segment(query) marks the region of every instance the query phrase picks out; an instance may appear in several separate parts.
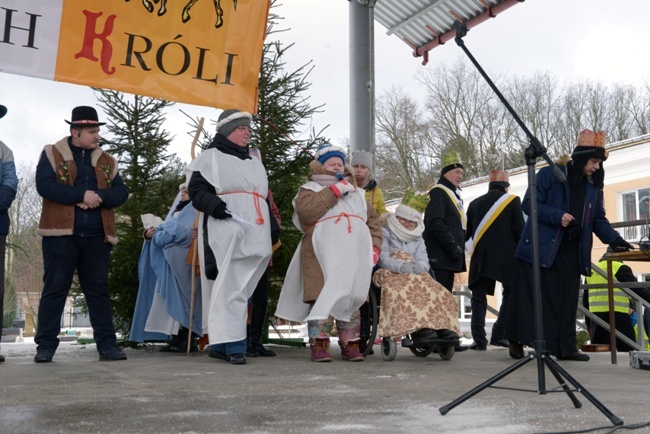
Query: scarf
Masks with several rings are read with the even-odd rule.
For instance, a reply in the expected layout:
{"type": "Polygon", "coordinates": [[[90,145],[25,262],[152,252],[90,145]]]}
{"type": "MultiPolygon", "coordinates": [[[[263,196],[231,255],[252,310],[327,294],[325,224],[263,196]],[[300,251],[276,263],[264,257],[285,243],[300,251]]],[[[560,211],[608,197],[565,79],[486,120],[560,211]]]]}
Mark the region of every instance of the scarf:
{"type": "Polygon", "coordinates": [[[328,187],[337,183],[339,180],[336,176],[332,175],[324,174],[314,174],[310,177],[312,181],[313,181],[324,187],[328,187]]]}
{"type": "Polygon", "coordinates": [[[400,241],[405,242],[409,242],[421,237],[424,231],[424,225],[422,221],[418,221],[417,227],[410,231],[401,224],[395,214],[391,214],[388,218],[387,223],[388,228],[395,234],[400,241]]]}

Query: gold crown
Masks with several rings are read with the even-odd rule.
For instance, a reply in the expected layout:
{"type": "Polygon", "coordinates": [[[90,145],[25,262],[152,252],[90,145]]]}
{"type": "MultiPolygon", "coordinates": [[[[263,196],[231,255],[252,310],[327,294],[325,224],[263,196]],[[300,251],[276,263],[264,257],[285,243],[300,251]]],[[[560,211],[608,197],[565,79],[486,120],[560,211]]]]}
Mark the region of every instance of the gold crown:
{"type": "Polygon", "coordinates": [[[457,164],[462,164],[462,162],[459,153],[455,150],[450,150],[442,155],[442,168],[452,165],[457,164]]]}
{"type": "Polygon", "coordinates": [[[409,207],[419,212],[424,212],[429,201],[429,196],[426,194],[416,193],[410,188],[406,190],[406,191],[402,200],[401,204],[409,207]]]}
{"type": "Polygon", "coordinates": [[[507,171],[495,170],[490,171],[489,178],[489,182],[509,182],[509,175],[507,171]]]}
{"type": "Polygon", "coordinates": [[[579,135],[577,146],[594,147],[598,147],[605,148],[606,133],[607,132],[603,131],[596,133],[588,129],[581,131],[579,135]]]}

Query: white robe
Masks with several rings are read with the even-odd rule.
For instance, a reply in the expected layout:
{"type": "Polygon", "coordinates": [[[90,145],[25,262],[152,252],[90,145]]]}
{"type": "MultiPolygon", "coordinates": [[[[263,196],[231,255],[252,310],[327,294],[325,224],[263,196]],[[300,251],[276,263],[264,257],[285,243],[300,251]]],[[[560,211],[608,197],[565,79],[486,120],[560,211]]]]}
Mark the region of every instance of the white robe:
{"type": "MultiPolygon", "coordinates": [[[[209,335],[210,344],[215,344],[239,341],[246,338],[246,329],[248,301],[267,266],[271,255],[270,219],[268,206],[265,200],[268,193],[268,182],[265,170],[260,160],[256,158],[243,160],[212,148],[205,151],[189,164],[186,170],[189,182],[192,172],[198,171],[215,189],[218,196],[227,204],[227,208],[234,218],[218,219],[208,217],[209,244],[215,256],[218,269],[218,275],[215,281],[208,280],[202,271],[201,275],[203,310],[203,331],[209,335]]],[[[201,268],[204,271],[203,236],[201,232],[198,237],[201,268]]],[[[199,231],[202,232],[203,225],[199,223],[199,231]]]]}
{"type": "MultiPolygon", "coordinates": [[[[373,265],[372,256],[373,246],[370,232],[367,226],[367,204],[363,189],[357,189],[356,193],[351,193],[339,199],[336,205],[329,209],[314,227],[312,239],[315,254],[324,275],[324,286],[311,311],[309,304],[303,302],[303,270],[300,252],[302,241],[297,247],[287,272],[275,315],[286,320],[298,322],[325,319],[331,316],[338,320],[349,321],[351,316],[366,300],[369,290],[373,265]],[[350,217],[338,216],[342,213],[350,215],[350,217]]],[[[300,188],[318,191],[326,188],[311,180],[300,188]]],[[[293,221],[297,228],[303,232],[305,228],[301,228],[297,214],[294,212],[293,221]]],[[[297,196],[293,200],[294,207],[297,196]]]]}

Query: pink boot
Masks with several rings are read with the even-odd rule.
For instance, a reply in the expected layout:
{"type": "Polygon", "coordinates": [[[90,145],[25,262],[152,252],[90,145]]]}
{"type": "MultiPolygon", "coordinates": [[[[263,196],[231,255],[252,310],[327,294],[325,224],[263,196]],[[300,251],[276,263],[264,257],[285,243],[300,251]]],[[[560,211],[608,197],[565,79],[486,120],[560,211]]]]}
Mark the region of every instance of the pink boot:
{"type": "Polygon", "coordinates": [[[332,360],[331,356],[329,352],[330,342],[330,338],[315,338],[313,343],[310,343],[311,355],[311,360],[315,362],[329,362],[332,360]]]}
{"type": "Polygon", "coordinates": [[[364,356],[359,350],[359,339],[352,341],[348,341],[347,345],[341,345],[341,355],[344,360],[353,361],[353,362],[360,361],[364,361],[364,356]]]}

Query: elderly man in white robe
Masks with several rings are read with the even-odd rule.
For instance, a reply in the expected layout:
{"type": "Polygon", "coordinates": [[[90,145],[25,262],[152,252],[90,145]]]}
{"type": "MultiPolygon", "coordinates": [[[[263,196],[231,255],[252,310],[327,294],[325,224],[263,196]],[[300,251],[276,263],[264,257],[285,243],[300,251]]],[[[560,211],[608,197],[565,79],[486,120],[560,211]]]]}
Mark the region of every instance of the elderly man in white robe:
{"type": "Polygon", "coordinates": [[[279,227],[276,220],[270,216],[270,208],[267,200],[268,182],[265,168],[260,160],[249,155],[250,128],[252,115],[231,108],[222,112],[217,123],[217,133],[208,148],[189,164],[187,170],[189,195],[195,208],[202,213],[199,228],[199,253],[201,269],[203,304],[203,332],[208,333],[210,345],[209,356],[238,365],[246,364],[246,329],[248,301],[267,266],[272,252],[272,232],[274,240],[279,237],[279,227]]]}

